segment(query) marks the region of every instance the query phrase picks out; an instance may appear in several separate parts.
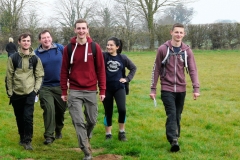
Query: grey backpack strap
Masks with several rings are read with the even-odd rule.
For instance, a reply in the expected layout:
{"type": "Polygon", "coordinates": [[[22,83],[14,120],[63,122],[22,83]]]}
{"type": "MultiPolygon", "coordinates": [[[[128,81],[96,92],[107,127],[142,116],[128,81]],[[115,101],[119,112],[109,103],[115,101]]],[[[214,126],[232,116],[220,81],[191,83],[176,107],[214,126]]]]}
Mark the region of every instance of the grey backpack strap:
{"type": "Polygon", "coordinates": [[[170,52],[168,45],[167,47],[167,53],[165,57],[162,62],[162,64],[165,64],[167,59],[168,59],[170,52]]]}

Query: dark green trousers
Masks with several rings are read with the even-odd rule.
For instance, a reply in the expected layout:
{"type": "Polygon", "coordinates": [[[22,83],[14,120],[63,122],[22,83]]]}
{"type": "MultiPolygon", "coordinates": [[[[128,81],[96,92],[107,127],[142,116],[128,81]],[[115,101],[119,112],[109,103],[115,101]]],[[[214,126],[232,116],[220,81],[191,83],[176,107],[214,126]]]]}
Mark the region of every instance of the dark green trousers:
{"type": "Polygon", "coordinates": [[[45,138],[50,138],[55,139],[54,132],[61,132],[64,125],[64,116],[67,106],[66,102],[64,102],[61,98],[61,90],[60,86],[54,87],[47,87],[43,86],[40,90],[39,95],[40,105],[44,112],[43,113],[43,117],[45,130],[44,135],[45,138]]]}

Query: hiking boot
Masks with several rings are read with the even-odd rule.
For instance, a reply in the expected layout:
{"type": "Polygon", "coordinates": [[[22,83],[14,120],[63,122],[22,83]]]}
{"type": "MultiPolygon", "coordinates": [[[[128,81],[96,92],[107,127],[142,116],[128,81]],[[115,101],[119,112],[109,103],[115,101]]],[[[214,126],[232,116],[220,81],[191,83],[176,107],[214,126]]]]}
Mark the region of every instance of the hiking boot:
{"type": "Polygon", "coordinates": [[[83,160],[92,160],[91,150],[90,152],[89,148],[84,147],[86,148],[82,149],[83,153],[84,153],[84,157],[83,160]]]}
{"type": "Polygon", "coordinates": [[[46,138],[44,142],[42,142],[46,145],[50,145],[49,144],[53,143],[54,139],[50,138],[46,138]]]}
{"type": "Polygon", "coordinates": [[[111,140],[112,139],[112,135],[110,134],[106,134],[106,140],[111,140]]]}
{"type": "Polygon", "coordinates": [[[83,159],[84,160],[92,160],[92,156],[89,154],[87,155],[85,155],[83,159]]]}
{"type": "Polygon", "coordinates": [[[177,139],[173,139],[173,141],[171,143],[171,147],[170,151],[173,152],[178,152],[180,149],[178,142],[178,140],[177,139]]]}
{"type": "Polygon", "coordinates": [[[127,141],[127,139],[125,135],[125,132],[119,132],[118,137],[119,140],[122,141],[127,141]]]}
{"type": "Polygon", "coordinates": [[[24,143],[23,145],[26,151],[27,150],[33,150],[31,143],[32,142],[26,142],[28,143],[24,143]]]}
{"type": "Polygon", "coordinates": [[[55,139],[62,139],[62,133],[60,132],[56,132],[55,137],[55,139]]]}
{"type": "Polygon", "coordinates": [[[20,146],[24,146],[24,144],[25,144],[23,140],[20,140],[19,143],[20,146]]]}

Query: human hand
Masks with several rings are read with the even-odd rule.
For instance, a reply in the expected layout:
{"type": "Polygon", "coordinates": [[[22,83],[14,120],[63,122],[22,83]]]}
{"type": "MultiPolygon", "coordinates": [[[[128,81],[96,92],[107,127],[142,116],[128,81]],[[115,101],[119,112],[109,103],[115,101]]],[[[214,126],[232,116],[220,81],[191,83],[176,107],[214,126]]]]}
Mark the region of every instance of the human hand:
{"type": "Polygon", "coordinates": [[[152,100],[154,100],[156,96],[156,94],[152,93],[149,95],[152,100]]]}
{"type": "Polygon", "coordinates": [[[99,97],[101,102],[102,101],[105,99],[105,95],[100,95],[99,97]]]}
{"type": "Polygon", "coordinates": [[[66,102],[67,100],[67,95],[63,95],[62,94],[61,99],[66,102]]]}
{"type": "Polygon", "coordinates": [[[200,94],[200,93],[193,93],[193,99],[196,100],[198,96],[199,98],[200,94]]]}
{"type": "Polygon", "coordinates": [[[126,83],[127,82],[125,78],[121,78],[119,81],[122,83],[126,83]]]}

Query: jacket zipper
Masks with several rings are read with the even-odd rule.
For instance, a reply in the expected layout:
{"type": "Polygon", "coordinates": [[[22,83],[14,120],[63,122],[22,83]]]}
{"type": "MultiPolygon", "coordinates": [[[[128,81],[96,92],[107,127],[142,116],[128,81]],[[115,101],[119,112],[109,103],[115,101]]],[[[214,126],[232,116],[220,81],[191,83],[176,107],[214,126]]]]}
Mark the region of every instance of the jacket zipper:
{"type": "Polygon", "coordinates": [[[179,51],[179,52],[175,54],[175,58],[174,71],[174,92],[176,92],[177,84],[176,85],[177,77],[177,61],[178,63],[177,58],[180,52],[181,54],[182,50],[179,51]]]}

